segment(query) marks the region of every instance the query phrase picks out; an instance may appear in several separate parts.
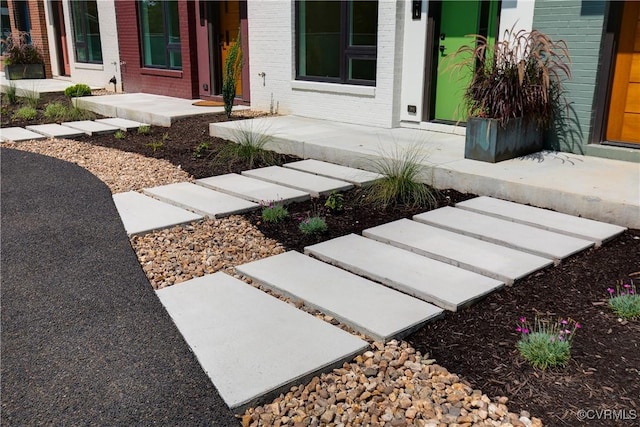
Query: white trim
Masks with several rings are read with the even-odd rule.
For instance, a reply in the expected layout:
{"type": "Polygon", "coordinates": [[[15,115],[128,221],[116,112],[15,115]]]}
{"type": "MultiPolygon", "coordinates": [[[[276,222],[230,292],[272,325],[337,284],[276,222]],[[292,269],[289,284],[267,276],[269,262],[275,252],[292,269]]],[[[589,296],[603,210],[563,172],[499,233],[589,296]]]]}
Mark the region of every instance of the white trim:
{"type": "Polygon", "coordinates": [[[376,88],[372,86],[364,86],[340,84],[320,82],[315,82],[296,80],[291,80],[291,86],[292,90],[296,90],[316,92],[331,93],[360,96],[375,97],[376,92],[376,88]]]}
{"type": "Polygon", "coordinates": [[[424,130],[442,133],[452,134],[464,136],[466,135],[466,127],[463,126],[451,125],[440,123],[424,122],[420,122],[404,121],[404,120],[400,122],[400,127],[424,130]]]}
{"type": "Polygon", "coordinates": [[[103,71],[104,69],[104,64],[100,64],[82,63],[77,62],[74,64],[74,68],[79,69],[94,70],[103,71]]]}

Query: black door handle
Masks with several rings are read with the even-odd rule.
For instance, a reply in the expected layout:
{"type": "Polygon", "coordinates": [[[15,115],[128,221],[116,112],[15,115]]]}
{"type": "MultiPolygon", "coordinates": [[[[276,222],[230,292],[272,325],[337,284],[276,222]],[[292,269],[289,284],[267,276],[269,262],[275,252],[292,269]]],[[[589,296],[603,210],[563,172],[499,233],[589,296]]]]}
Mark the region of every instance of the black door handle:
{"type": "Polygon", "coordinates": [[[440,53],[443,54],[444,54],[446,47],[444,45],[440,45],[439,48],[440,53]]]}

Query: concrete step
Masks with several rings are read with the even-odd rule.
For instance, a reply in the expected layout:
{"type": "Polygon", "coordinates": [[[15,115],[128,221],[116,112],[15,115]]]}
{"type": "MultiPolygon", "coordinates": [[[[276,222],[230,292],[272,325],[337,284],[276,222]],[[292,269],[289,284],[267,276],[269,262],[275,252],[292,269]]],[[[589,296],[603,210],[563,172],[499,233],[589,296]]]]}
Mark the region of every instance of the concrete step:
{"type": "Polygon", "coordinates": [[[293,202],[308,200],[310,197],[310,193],[258,179],[251,178],[247,176],[232,173],[196,180],[195,184],[208,188],[219,191],[257,203],[268,203],[273,201],[285,204],[293,202]]]}
{"type": "Polygon", "coordinates": [[[377,281],[397,290],[434,304],[442,308],[453,311],[468,305],[503,286],[503,282],[407,251],[399,248],[357,235],[352,234],[304,248],[306,253],[364,277],[377,281]]]}
{"type": "Polygon", "coordinates": [[[78,136],[85,135],[83,131],[65,126],[60,125],[54,123],[50,124],[33,125],[27,126],[26,125],[26,129],[43,135],[50,138],[70,138],[78,136]]]}
{"type": "Polygon", "coordinates": [[[205,188],[188,182],[182,182],[142,190],[144,194],[157,199],[211,218],[219,218],[235,214],[247,212],[258,208],[258,204],[236,197],[205,188]]]}
{"type": "Polygon", "coordinates": [[[0,141],[18,142],[32,140],[44,139],[47,138],[43,135],[20,127],[9,127],[7,128],[0,128],[0,141]]]}
{"type": "Polygon", "coordinates": [[[595,242],[597,246],[623,232],[626,228],[624,227],[565,214],[549,210],[520,204],[486,196],[478,197],[456,204],[457,208],[468,210],[506,220],[537,227],[554,232],[595,242]]]}
{"type": "Polygon", "coordinates": [[[224,273],[216,273],[194,279],[156,291],[158,296],[225,402],[235,412],[243,412],[245,408],[272,399],[296,384],[304,383],[314,376],[340,366],[368,347],[366,342],[224,273]]]}
{"type": "Polygon", "coordinates": [[[81,131],[88,135],[100,134],[107,133],[113,133],[120,129],[117,127],[94,121],[88,120],[81,121],[63,122],[62,125],[81,131]]]}
{"type": "Polygon", "coordinates": [[[421,222],[501,245],[528,252],[532,254],[547,258],[551,258],[558,262],[562,259],[593,246],[593,242],[544,230],[538,228],[516,223],[477,213],[451,207],[444,207],[413,216],[414,221],[421,222]]]}
{"type": "Polygon", "coordinates": [[[115,127],[123,131],[136,130],[142,126],[147,126],[147,124],[136,121],[126,119],[122,118],[105,118],[103,119],[96,119],[95,122],[104,124],[115,127]]]}
{"type": "Polygon", "coordinates": [[[308,159],[300,161],[288,163],[283,165],[284,167],[331,178],[342,180],[360,186],[369,184],[381,178],[383,175],[376,173],[335,164],[312,159],[308,159]]]}
{"type": "Polygon", "coordinates": [[[553,264],[552,260],[477,239],[460,234],[406,219],[392,222],[362,231],[364,236],[386,243],[456,266],[511,284],[516,280],[536,271],[553,264]]]}
{"type": "Polygon", "coordinates": [[[386,340],[403,337],[421,326],[428,321],[441,315],[443,311],[437,307],[330,265],[293,251],[288,252],[236,267],[236,271],[264,285],[277,292],[298,300],[302,300],[309,306],[334,317],[355,329],[377,340],[386,340]]]}
{"type": "Polygon", "coordinates": [[[341,191],[350,189],[354,186],[347,182],[281,167],[277,166],[268,167],[250,170],[242,172],[242,175],[294,188],[309,193],[313,197],[318,197],[321,195],[327,195],[334,191],[341,191]]]}
{"type": "Polygon", "coordinates": [[[113,194],[113,199],[126,231],[129,236],[146,233],[155,230],[170,227],[175,225],[195,221],[203,218],[202,216],[163,202],[133,191],[128,192],[113,194]]]}

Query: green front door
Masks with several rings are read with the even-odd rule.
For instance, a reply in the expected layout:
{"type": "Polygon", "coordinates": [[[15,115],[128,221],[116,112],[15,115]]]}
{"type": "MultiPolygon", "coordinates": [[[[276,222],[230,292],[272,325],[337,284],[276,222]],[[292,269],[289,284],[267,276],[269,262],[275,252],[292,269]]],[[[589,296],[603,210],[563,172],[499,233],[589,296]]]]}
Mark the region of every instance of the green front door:
{"type": "Polygon", "coordinates": [[[466,114],[464,109],[463,98],[464,91],[471,79],[471,70],[451,70],[452,59],[448,57],[460,47],[467,44],[474,43],[474,39],[468,35],[479,34],[488,35],[489,42],[494,41],[497,30],[498,1],[480,0],[463,0],[461,1],[442,1],[438,34],[435,43],[436,70],[434,74],[436,78],[435,91],[434,119],[440,121],[466,121],[466,114]]]}

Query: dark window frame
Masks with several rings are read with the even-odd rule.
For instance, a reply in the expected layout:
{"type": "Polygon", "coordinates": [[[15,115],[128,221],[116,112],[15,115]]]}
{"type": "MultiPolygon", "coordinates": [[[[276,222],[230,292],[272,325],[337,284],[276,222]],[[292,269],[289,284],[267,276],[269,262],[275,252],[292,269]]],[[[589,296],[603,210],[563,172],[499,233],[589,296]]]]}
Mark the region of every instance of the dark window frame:
{"type": "MultiPolygon", "coordinates": [[[[171,53],[177,53],[182,57],[181,46],[182,39],[177,43],[170,42],[169,38],[170,36],[168,30],[170,26],[169,19],[169,2],[161,0],[160,4],[162,5],[162,15],[163,33],[165,49],[165,65],[161,65],[145,64],[144,40],[142,14],[142,0],[138,0],[136,3],[137,7],[139,36],[140,56],[140,63],[142,68],[181,71],[183,67],[182,64],[182,59],[180,66],[171,66],[171,53]]],[[[180,28],[178,30],[180,33],[180,28]]]]}
{"type": "MultiPolygon", "coordinates": [[[[349,36],[351,32],[351,3],[358,0],[344,0],[340,1],[341,6],[340,13],[340,48],[339,77],[304,76],[300,74],[300,47],[299,42],[300,0],[296,0],[295,3],[295,68],[296,80],[356,85],[369,86],[376,86],[377,78],[377,61],[378,39],[376,33],[376,44],[371,46],[359,45],[353,46],[349,44],[349,36]],[[349,79],[348,74],[349,70],[348,68],[350,59],[357,59],[374,60],[376,63],[376,76],[374,80],[353,79],[349,79]]],[[[376,27],[378,27],[378,21],[376,27]]]]}
{"type": "MultiPolygon", "coordinates": [[[[71,10],[71,21],[73,30],[72,34],[73,38],[75,62],[77,63],[90,64],[103,64],[103,56],[100,38],[100,60],[90,60],[91,55],[89,53],[90,48],[89,43],[87,3],[86,0],[77,1],[70,2],[71,10]],[[76,36],[76,12],[80,13],[78,19],[81,25],[80,29],[84,37],[84,41],[79,42],[76,36]],[[79,50],[84,51],[84,56],[88,60],[80,60],[79,50]]],[[[99,17],[96,15],[96,19],[99,26],[99,17]]],[[[96,2],[96,14],[97,12],[97,0],[96,2]]]]}

